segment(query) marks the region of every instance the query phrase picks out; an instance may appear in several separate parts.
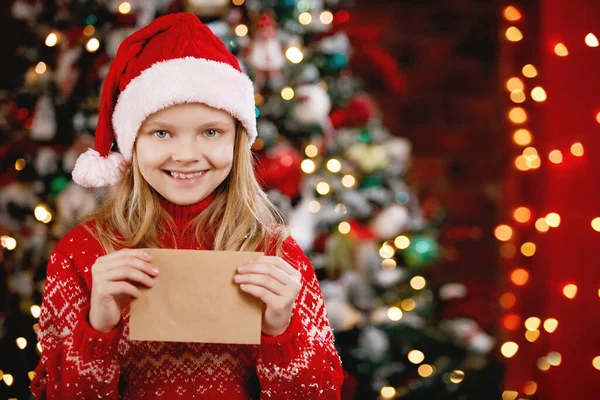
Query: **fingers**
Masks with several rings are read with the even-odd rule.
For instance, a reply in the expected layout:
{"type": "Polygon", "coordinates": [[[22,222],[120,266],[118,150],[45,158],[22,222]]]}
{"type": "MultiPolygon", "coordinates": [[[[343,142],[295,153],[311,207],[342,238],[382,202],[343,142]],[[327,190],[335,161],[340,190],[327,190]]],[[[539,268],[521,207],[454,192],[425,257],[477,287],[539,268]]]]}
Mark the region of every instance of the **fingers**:
{"type": "Polygon", "coordinates": [[[106,260],[113,260],[125,256],[130,256],[138,258],[144,261],[151,262],[152,258],[148,253],[142,250],[138,249],[124,249],[111,253],[103,257],[106,260]]]}
{"type": "Polygon", "coordinates": [[[265,264],[274,266],[286,273],[288,275],[298,280],[301,280],[302,274],[288,263],[280,257],[272,256],[262,256],[246,264],[247,265],[265,264]]]}
{"type": "Polygon", "coordinates": [[[136,287],[132,284],[124,281],[117,282],[111,282],[107,285],[106,285],[104,290],[106,295],[114,296],[122,294],[128,295],[134,298],[139,298],[141,295],[141,291],[136,287]]]}
{"type": "Polygon", "coordinates": [[[92,273],[94,277],[112,269],[127,266],[137,269],[153,277],[157,276],[159,273],[158,269],[147,261],[135,256],[130,253],[124,253],[118,257],[106,260],[98,260],[92,268],[92,273]]]}
{"type": "Polygon", "coordinates": [[[276,310],[284,309],[285,302],[281,301],[283,298],[263,287],[252,284],[241,284],[240,287],[241,290],[258,298],[269,308],[276,310]]]}
{"type": "Polygon", "coordinates": [[[137,282],[148,287],[153,287],[157,281],[146,273],[139,269],[134,268],[130,266],[122,266],[120,267],[112,268],[97,276],[97,278],[100,278],[110,282],[125,281],[137,282]]]}
{"type": "Polygon", "coordinates": [[[267,275],[276,280],[282,284],[286,285],[290,284],[293,278],[281,269],[271,264],[260,264],[254,263],[241,266],[237,269],[240,274],[254,273],[257,274],[267,275]]]}
{"type": "Polygon", "coordinates": [[[250,284],[256,286],[261,287],[279,296],[291,297],[292,293],[284,284],[268,275],[261,274],[245,273],[247,274],[235,275],[234,280],[238,283],[244,285],[250,284]]]}

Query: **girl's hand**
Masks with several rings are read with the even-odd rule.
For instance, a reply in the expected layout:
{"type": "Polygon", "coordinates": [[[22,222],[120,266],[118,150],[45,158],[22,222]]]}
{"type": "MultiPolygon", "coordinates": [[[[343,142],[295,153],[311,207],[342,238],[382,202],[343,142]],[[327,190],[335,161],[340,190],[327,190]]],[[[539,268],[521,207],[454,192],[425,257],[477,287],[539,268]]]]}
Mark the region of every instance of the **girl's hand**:
{"type": "Polygon", "coordinates": [[[91,327],[100,332],[110,332],[119,322],[124,308],[131,297],[137,298],[142,294],[135,284],[139,284],[149,287],[153,287],[159,270],[150,264],[151,256],[141,250],[133,249],[123,249],[116,252],[98,258],[92,267],[92,284],[91,303],[89,315],[89,320],[91,327]]]}
{"type": "Polygon", "coordinates": [[[238,268],[238,273],[233,280],[240,285],[240,289],[262,300],[266,307],[263,314],[262,332],[267,335],[274,336],[282,334],[290,324],[293,305],[302,287],[301,278],[301,273],[280,257],[263,256],[238,268]]]}

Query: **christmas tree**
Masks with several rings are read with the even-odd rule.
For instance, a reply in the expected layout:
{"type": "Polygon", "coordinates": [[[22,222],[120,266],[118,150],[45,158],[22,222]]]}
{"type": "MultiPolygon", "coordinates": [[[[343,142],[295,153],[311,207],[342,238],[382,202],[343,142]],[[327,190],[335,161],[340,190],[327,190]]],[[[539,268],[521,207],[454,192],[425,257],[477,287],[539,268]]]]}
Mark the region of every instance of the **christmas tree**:
{"type": "Polygon", "coordinates": [[[389,89],[401,96],[405,81],[393,57],[374,44],[369,29],[349,29],[349,4],[343,0],[163,0],[51,2],[16,0],[10,9],[14,31],[18,33],[14,67],[1,92],[0,133],[3,170],[0,197],[1,268],[0,273],[0,396],[29,398],[28,386],[42,350],[36,339],[48,255],[58,240],[86,214],[97,206],[101,192],[84,189],[71,182],[70,174],[78,155],[93,145],[101,86],[111,60],[123,38],[161,14],[183,11],[193,12],[214,31],[239,59],[243,69],[254,81],[259,136],[253,147],[257,160],[256,172],[267,193],[282,211],[295,238],[309,255],[318,275],[343,366],[348,373],[343,398],[470,399],[493,398],[501,374],[493,358],[494,338],[480,329],[466,306],[477,301],[477,289],[464,282],[435,282],[428,280],[428,269],[442,265],[446,253],[437,240],[438,230],[445,217],[442,208],[424,206],[409,184],[411,142],[386,130],[374,100],[365,93],[350,68],[351,55],[369,60],[389,89]]]}

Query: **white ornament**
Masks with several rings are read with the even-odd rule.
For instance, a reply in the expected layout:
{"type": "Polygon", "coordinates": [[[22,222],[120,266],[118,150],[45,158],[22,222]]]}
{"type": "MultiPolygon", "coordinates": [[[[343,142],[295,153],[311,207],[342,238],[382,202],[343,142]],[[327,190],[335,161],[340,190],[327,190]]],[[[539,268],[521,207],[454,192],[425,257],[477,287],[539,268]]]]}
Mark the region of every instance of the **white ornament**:
{"type": "Polygon", "coordinates": [[[31,136],[33,140],[46,141],[50,140],[56,135],[56,120],[54,107],[51,98],[46,95],[41,95],[37,101],[34,112],[33,119],[33,124],[31,130],[31,136]]]}
{"type": "Polygon", "coordinates": [[[298,86],[295,92],[295,103],[291,112],[292,119],[297,122],[304,125],[318,125],[324,128],[329,126],[329,114],[331,110],[331,100],[328,94],[320,85],[312,84],[298,86]]]}
{"type": "Polygon", "coordinates": [[[403,205],[393,204],[382,211],[374,218],[371,224],[371,229],[380,239],[385,240],[392,239],[394,238],[406,230],[410,221],[409,214],[407,210],[403,205]]]}

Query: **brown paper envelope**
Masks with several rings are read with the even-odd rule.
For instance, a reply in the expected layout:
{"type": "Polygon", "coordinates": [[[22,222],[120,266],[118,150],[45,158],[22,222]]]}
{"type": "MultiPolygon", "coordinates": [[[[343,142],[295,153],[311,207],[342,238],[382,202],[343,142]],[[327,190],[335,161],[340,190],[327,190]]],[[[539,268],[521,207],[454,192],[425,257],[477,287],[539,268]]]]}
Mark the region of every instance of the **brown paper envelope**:
{"type": "Polygon", "coordinates": [[[142,297],[132,300],[130,311],[130,328],[129,339],[134,340],[188,342],[235,344],[260,344],[262,312],[262,301],[240,290],[238,285],[233,280],[237,267],[262,255],[258,252],[214,251],[159,249],[142,249],[152,256],[152,263],[161,270],[154,287],[141,289],[142,297]]]}

